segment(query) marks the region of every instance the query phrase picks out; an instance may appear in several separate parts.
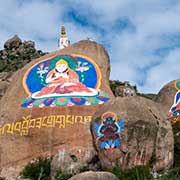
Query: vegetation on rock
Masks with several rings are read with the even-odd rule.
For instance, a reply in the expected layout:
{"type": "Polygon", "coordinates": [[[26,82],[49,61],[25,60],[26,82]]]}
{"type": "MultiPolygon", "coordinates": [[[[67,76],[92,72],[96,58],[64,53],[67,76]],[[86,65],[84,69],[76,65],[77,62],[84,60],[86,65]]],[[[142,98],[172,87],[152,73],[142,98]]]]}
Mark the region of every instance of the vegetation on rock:
{"type": "Polygon", "coordinates": [[[67,180],[73,176],[74,175],[68,172],[64,172],[60,170],[61,171],[58,171],[55,177],[55,180],[67,180]]]}
{"type": "MultiPolygon", "coordinates": [[[[110,82],[110,87],[115,97],[116,96],[117,96],[118,87],[123,86],[124,86],[126,82],[124,82],[117,80],[112,80],[108,81],[110,82]]],[[[151,100],[155,100],[155,99],[157,96],[157,94],[154,94],[150,93],[152,94],[147,94],[138,92],[137,86],[135,85],[133,86],[129,84],[129,83],[128,81],[128,86],[133,89],[134,89],[136,95],[139,96],[147,98],[151,100]]]]}
{"type": "MultiPolygon", "coordinates": [[[[34,42],[28,41],[23,42],[19,37],[15,36],[6,42],[4,46],[5,49],[0,51],[0,72],[13,72],[21,68],[28,63],[33,59],[37,58],[45,54],[41,51],[37,51],[35,48],[34,42]]],[[[28,164],[24,168],[21,174],[23,178],[28,178],[32,180],[50,180],[51,166],[51,158],[40,158],[28,164]]],[[[180,167],[179,169],[180,161],[180,123],[176,123],[178,124],[173,125],[174,141],[174,163],[173,168],[166,173],[158,178],[162,180],[171,179],[180,179],[180,167]]],[[[128,170],[120,170],[119,167],[114,167],[111,172],[116,175],[120,180],[131,180],[131,179],[135,180],[139,180],[152,179],[152,176],[150,172],[150,168],[147,166],[138,166],[128,170]]],[[[59,170],[55,176],[55,180],[66,180],[75,175],[68,172],[59,170]]],[[[145,94],[139,93],[136,86],[131,86],[134,88],[137,95],[153,100],[156,98],[157,94],[145,94]]],[[[124,83],[120,81],[110,81],[110,86],[113,93],[115,94],[116,88],[119,86],[124,85],[124,83]]],[[[89,170],[89,167],[83,166],[79,171],[82,172],[89,170]]],[[[154,154],[151,162],[155,161],[154,154]]],[[[0,178],[0,180],[5,180],[5,178],[0,178]]],[[[4,78],[5,74],[2,79],[8,79],[4,78]]],[[[1,92],[0,95],[1,97],[1,92]]]]}
{"type": "Polygon", "coordinates": [[[118,166],[117,168],[116,165],[112,170],[111,172],[119,178],[119,180],[148,180],[153,178],[150,172],[150,168],[147,166],[138,166],[128,170],[120,170],[118,166]]]}
{"type": "Polygon", "coordinates": [[[0,180],[6,180],[6,178],[0,177],[0,180]]]}
{"type": "Polygon", "coordinates": [[[178,122],[171,127],[173,127],[174,141],[174,167],[179,167],[180,163],[180,123],[178,122]]]}
{"type": "Polygon", "coordinates": [[[36,50],[35,47],[35,43],[32,41],[26,41],[22,42],[22,41],[16,34],[15,36],[5,42],[4,47],[4,49],[0,51],[0,72],[8,72],[12,71],[13,72],[21,68],[26,64],[30,62],[31,60],[39,57],[46,54],[39,50],[36,50]]]}
{"type": "Polygon", "coordinates": [[[23,178],[28,178],[32,180],[50,180],[51,166],[51,158],[39,158],[35,160],[26,165],[23,170],[21,174],[23,178]]]}

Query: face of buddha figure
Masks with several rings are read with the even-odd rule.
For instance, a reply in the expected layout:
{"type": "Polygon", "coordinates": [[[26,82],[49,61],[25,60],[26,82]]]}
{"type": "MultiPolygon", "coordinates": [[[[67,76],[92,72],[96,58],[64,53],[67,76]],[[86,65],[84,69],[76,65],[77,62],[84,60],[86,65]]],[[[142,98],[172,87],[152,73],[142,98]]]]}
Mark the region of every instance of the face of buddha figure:
{"type": "Polygon", "coordinates": [[[57,64],[56,66],[56,70],[61,73],[63,72],[68,68],[66,64],[57,64]]]}

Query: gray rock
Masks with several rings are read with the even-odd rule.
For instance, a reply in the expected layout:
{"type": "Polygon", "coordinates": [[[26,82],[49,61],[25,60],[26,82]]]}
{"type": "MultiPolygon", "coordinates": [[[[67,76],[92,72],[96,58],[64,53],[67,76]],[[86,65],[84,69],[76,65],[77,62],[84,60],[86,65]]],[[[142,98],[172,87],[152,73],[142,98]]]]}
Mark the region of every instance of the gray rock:
{"type": "Polygon", "coordinates": [[[76,175],[69,179],[70,180],[118,180],[118,178],[114,175],[112,173],[106,172],[98,172],[88,171],[90,172],[86,172],[76,175]]]}
{"type": "Polygon", "coordinates": [[[24,41],[24,43],[23,43],[25,48],[30,48],[34,49],[35,47],[35,43],[32,41],[24,41]]]}
{"type": "MultiPolygon", "coordinates": [[[[89,151],[87,155],[86,153],[84,157],[76,156],[72,152],[76,150],[74,149],[69,149],[69,151],[65,150],[59,151],[54,157],[51,164],[51,179],[54,179],[55,176],[58,171],[61,170],[62,172],[66,172],[72,174],[77,174],[84,171],[89,170],[94,170],[96,171],[100,169],[100,163],[95,150],[93,149],[89,149],[89,151]]],[[[80,150],[83,151],[83,150],[84,149],[80,150]]]]}
{"type": "Polygon", "coordinates": [[[161,103],[164,107],[167,114],[168,114],[170,107],[173,105],[174,101],[174,97],[177,92],[177,89],[175,87],[175,82],[178,80],[173,80],[175,81],[172,81],[168,83],[164,86],[162,88],[159,92],[156,99],[156,102],[161,103]]]}
{"type": "Polygon", "coordinates": [[[125,97],[123,98],[119,97],[107,103],[95,113],[91,126],[91,129],[95,146],[98,151],[98,153],[102,166],[106,168],[112,168],[115,164],[124,169],[131,168],[138,165],[146,165],[151,162],[154,167],[157,171],[160,170],[169,168],[173,162],[173,141],[174,143],[172,128],[170,121],[167,118],[160,104],[154,102],[145,98],[136,96],[132,97],[125,97]],[[111,124],[107,124],[108,122],[108,117],[113,117],[116,121],[116,125],[111,119],[111,124]],[[123,119],[125,128],[123,129],[118,123],[120,119],[123,119]],[[120,142],[120,146],[114,144],[115,140],[120,142]],[[110,115],[106,113],[110,111],[110,115]]]}
{"type": "Polygon", "coordinates": [[[11,77],[12,73],[13,72],[1,72],[0,75],[0,81],[5,81],[9,79],[11,77]]]}
{"type": "Polygon", "coordinates": [[[20,45],[21,43],[22,45],[22,42],[20,38],[16,35],[14,36],[10,39],[5,42],[4,47],[6,49],[18,48],[20,45]]]}

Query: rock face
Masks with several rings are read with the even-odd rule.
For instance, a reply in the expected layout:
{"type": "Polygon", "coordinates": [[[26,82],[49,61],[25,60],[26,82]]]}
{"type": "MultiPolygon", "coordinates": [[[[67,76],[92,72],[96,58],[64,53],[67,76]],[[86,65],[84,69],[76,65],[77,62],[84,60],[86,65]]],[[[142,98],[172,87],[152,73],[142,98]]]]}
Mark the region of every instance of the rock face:
{"type": "Polygon", "coordinates": [[[6,49],[1,50],[0,53],[0,72],[6,72],[15,71],[21,68],[28,63],[33,59],[37,58],[45,54],[41,51],[36,50],[35,47],[35,43],[32,41],[25,41],[23,42],[16,34],[15,36],[5,42],[4,47],[6,49]]]}
{"type": "Polygon", "coordinates": [[[175,94],[177,93],[177,89],[175,87],[175,83],[179,80],[175,80],[173,81],[172,81],[165,85],[159,92],[156,99],[156,102],[161,103],[165,108],[168,115],[169,110],[172,105],[174,101],[175,94]]]}
{"type": "Polygon", "coordinates": [[[115,96],[118,97],[118,96],[123,97],[129,97],[137,95],[136,94],[135,88],[132,86],[130,86],[129,82],[127,82],[123,83],[123,84],[118,86],[118,87],[115,88],[115,96]]]}
{"type": "Polygon", "coordinates": [[[101,166],[96,152],[94,148],[92,148],[87,151],[87,149],[86,148],[82,149],[81,147],[81,153],[74,155],[74,151],[78,151],[78,147],[75,148],[70,149],[67,151],[59,151],[53,158],[51,166],[51,179],[53,180],[56,175],[58,171],[66,172],[70,174],[77,174],[81,172],[82,170],[83,169],[96,171],[101,170],[101,166]],[[85,154],[84,155],[82,158],[81,154],[85,154]]]}
{"type": "Polygon", "coordinates": [[[0,149],[1,153],[0,162],[0,167],[3,173],[12,167],[22,166],[30,160],[40,156],[50,156],[60,151],[65,151],[75,148],[73,155],[77,157],[85,158],[84,153],[93,147],[91,134],[89,128],[91,119],[94,112],[113,96],[109,86],[109,79],[110,67],[109,58],[104,48],[95,42],[89,41],[81,41],[62,50],[57,51],[44,56],[31,62],[14,74],[10,86],[0,101],[0,149]],[[60,72],[65,67],[68,69],[60,73],[60,72]],[[59,94],[64,94],[61,98],[59,94]]]}
{"type": "Polygon", "coordinates": [[[71,180],[118,180],[118,178],[111,173],[107,172],[95,172],[92,171],[88,172],[82,173],[72,177],[73,178],[68,179],[71,180]]]}
{"type": "Polygon", "coordinates": [[[171,124],[169,120],[166,120],[167,118],[165,114],[161,105],[154,102],[145,98],[135,96],[133,97],[127,97],[121,98],[119,97],[107,103],[100,109],[96,113],[93,117],[93,120],[91,124],[91,130],[93,137],[94,144],[97,150],[102,166],[106,168],[110,167],[117,165],[123,169],[130,168],[137,165],[145,165],[151,163],[156,171],[160,170],[165,169],[171,166],[173,162],[173,136],[171,124]]]}
{"type": "Polygon", "coordinates": [[[128,97],[138,95],[136,94],[137,92],[137,87],[135,86],[130,85],[130,83],[128,81],[122,82],[118,80],[110,80],[110,84],[111,88],[112,91],[115,96],[116,97],[120,96],[121,97],[128,97]]]}
{"type": "Polygon", "coordinates": [[[160,91],[157,96],[156,101],[157,102],[163,105],[165,111],[168,115],[168,117],[171,121],[173,125],[174,124],[179,121],[180,121],[180,79],[178,79],[173,81],[172,81],[163,87],[160,91]]]}
{"type": "Polygon", "coordinates": [[[8,88],[11,81],[11,77],[12,73],[10,72],[3,72],[1,73],[0,74],[0,98],[3,96],[8,88]]]}
{"type": "Polygon", "coordinates": [[[32,60],[32,59],[37,58],[45,54],[41,51],[37,51],[35,48],[35,43],[32,41],[25,41],[23,42],[16,34],[15,36],[5,42],[4,47],[5,49],[0,51],[0,98],[4,95],[6,91],[9,86],[13,72],[20,68],[21,68],[26,64],[32,60]]]}

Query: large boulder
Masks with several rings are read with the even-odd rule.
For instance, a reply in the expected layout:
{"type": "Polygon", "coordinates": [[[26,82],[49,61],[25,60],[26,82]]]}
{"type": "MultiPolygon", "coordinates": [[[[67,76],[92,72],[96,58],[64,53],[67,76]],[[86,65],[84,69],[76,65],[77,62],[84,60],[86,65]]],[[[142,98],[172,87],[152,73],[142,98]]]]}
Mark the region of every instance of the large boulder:
{"type": "Polygon", "coordinates": [[[86,172],[76,175],[69,179],[70,180],[118,180],[118,178],[114,175],[112,173],[106,172],[98,172],[88,171],[90,172],[86,172]]]}
{"type": "Polygon", "coordinates": [[[32,61],[23,68],[15,73],[12,79],[12,82],[0,102],[0,149],[1,153],[0,168],[4,172],[17,165],[22,166],[30,160],[40,156],[51,156],[62,150],[66,151],[74,147],[78,147],[74,153],[75,156],[80,153],[83,159],[83,152],[93,147],[91,134],[89,128],[90,122],[95,111],[101,107],[110,98],[114,98],[110,89],[109,84],[110,64],[108,55],[105,49],[100,45],[95,42],[89,41],[81,41],[62,50],[59,50],[32,61]],[[61,68],[68,67],[68,69],[60,73],[61,70],[57,69],[59,64],[61,68]],[[54,79],[58,79],[59,85],[54,79]],[[63,98],[58,94],[64,94],[63,98]],[[49,85],[47,80],[50,76],[49,85]]]}
{"type": "Polygon", "coordinates": [[[174,124],[179,121],[180,121],[180,79],[178,79],[170,82],[161,89],[158,94],[156,99],[156,103],[157,102],[163,105],[164,110],[168,116],[168,117],[171,121],[173,125],[174,124]]]}
{"type": "Polygon", "coordinates": [[[91,130],[95,147],[97,149],[98,153],[101,163],[104,168],[111,168],[114,166],[118,166],[123,169],[127,169],[139,165],[146,165],[150,163],[156,171],[157,171],[169,168],[173,162],[173,136],[171,124],[167,118],[165,114],[161,105],[152,101],[142,97],[135,96],[133,97],[125,97],[123,98],[119,97],[110,101],[97,111],[93,118],[91,125],[91,130]]]}
{"type": "Polygon", "coordinates": [[[177,80],[174,80],[168,83],[164,86],[163,86],[159,92],[155,101],[162,104],[166,109],[167,113],[168,114],[170,107],[173,105],[174,101],[175,94],[177,93],[176,82],[178,82],[178,78],[177,80]]]}

